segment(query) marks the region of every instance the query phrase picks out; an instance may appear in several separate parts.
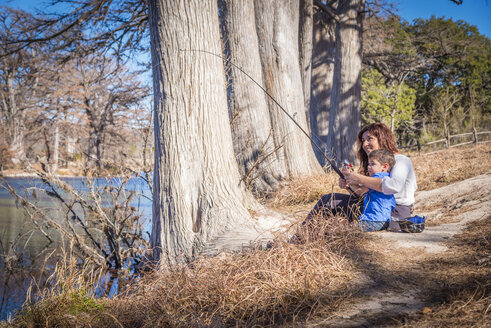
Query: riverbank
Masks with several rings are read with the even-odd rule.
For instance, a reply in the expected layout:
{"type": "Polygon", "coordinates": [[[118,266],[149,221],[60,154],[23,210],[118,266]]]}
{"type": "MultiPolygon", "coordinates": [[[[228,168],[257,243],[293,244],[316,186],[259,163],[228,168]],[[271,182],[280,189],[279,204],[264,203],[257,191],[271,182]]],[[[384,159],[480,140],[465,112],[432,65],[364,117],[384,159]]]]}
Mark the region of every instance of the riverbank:
{"type": "MultiPolygon", "coordinates": [[[[40,162],[32,164],[30,169],[4,169],[0,171],[0,177],[6,177],[10,178],[15,177],[37,177],[38,175],[35,171],[44,171],[40,162]]],[[[76,165],[71,165],[64,168],[58,168],[55,173],[55,176],[62,177],[78,177],[83,176],[83,171],[80,166],[76,165]]]]}
{"type": "MultiPolygon", "coordinates": [[[[88,170],[81,165],[75,163],[66,167],[57,168],[56,172],[53,172],[55,177],[83,177],[89,175],[96,177],[112,177],[120,175],[124,172],[130,172],[135,174],[138,172],[143,172],[145,168],[139,167],[120,167],[100,168],[96,168],[88,170]]],[[[39,163],[33,163],[29,169],[4,169],[0,171],[0,177],[5,177],[9,178],[18,177],[36,177],[40,175],[35,172],[45,172],[42,165],[39,163]]]]}
{"type": "MultiPolygon", "coordinates": [[[[444,326],[482,326],[489,322],[491,298],[488,278],[491,274],[490,183],[491,147],[476,146],[429,155],[412,157],[420,187],[417,194],[416,213],[428,216],[427,229],[422,234],[380,233],[362,233],[351,230],[340,221],[322,225],[305,242],[296,244],[285,243],[281,236],[271,249],[254,248],[238,253],[200,259],[176,270],[149,273],[129,287],[127,292],[114,299],[93,299],[89,286],[78,283],[77,271],[73,269],[63,282],[72,282],[44,297],[41,301],[27,308],[7,326],[16,327],[41,326],[142,327],[169,326],[225,326],[340,327],[377,326],[397,327],[444,326]]],[[[335,180],[334,176],[311,178],[292,182],[267,201],[277,209],[302,218],[326,187],[326,180],[335,180]]]]}

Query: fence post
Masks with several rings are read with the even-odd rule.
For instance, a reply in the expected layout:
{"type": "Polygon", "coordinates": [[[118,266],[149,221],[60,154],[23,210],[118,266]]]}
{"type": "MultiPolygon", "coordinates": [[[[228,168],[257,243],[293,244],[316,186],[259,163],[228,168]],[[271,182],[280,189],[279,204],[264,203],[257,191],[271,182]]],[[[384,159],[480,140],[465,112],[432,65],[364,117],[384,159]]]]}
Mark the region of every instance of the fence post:
{"type": "Polygon", "coordinates": [[[477,131],[475,127],[473,127],[474,144],[477,144],[478,142],[478,140],[477,131]]]}
{"type": "Polygon", "coordinates": [[[419,140],[418,138],[417,143],[418,155],[421,155],[421,145],[419,140]]]}
{"type": "Polygon", "coordinates": [[[445,143],[446,147],[446,148],[450,148],[450,136],[447,132],[446,139],[445,143]]]}

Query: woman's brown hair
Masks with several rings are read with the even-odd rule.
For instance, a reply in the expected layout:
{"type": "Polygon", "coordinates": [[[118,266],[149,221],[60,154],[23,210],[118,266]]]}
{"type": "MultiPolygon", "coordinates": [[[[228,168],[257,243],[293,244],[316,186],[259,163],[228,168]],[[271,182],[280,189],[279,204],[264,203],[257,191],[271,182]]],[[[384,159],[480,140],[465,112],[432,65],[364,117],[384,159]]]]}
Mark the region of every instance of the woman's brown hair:
{"type": "Polygon", "coordinates": [[[396,139],[394,135],[390,129],[386,125],[382,123],[372,123],[362,128],[358,134],[357,140],[358,148],[358,158],[360,162],[360,166],[359,173],[361,174],[368,175],[368,156],[362,147],[363,145],[362,138],[364,133],[368,131],[372,136],[376,137],[380,148],[384,148],[389,150],[393,152],[394,154],[398,152],[396,144],[396,139]]]}

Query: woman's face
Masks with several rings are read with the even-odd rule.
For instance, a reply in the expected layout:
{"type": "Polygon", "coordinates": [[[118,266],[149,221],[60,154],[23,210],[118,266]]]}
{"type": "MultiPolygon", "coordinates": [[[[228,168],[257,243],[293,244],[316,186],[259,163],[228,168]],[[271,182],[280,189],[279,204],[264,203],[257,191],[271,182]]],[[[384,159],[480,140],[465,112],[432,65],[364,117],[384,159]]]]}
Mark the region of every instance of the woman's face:
{"type": "Polygon", "coordinates": [[[370,133],[370,132],[367,131],[363,133],[362,138],[362,147],[366,154],[368,155],[374,150],[380,149],[380,146],[377,138],[370,133]]]}

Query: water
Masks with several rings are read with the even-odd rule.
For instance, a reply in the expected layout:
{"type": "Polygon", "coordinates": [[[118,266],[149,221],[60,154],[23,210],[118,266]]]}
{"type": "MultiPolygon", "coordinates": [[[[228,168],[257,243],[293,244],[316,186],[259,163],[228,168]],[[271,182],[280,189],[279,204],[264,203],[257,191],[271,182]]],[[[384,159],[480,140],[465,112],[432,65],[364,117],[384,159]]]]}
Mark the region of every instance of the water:
{"type": "MultiPolygon", "coordinates": [[[[52,263],[45,263],[46,256],[55,247],[38,230],[26,216],[23,209],[17,206],[16,201],[7,190],[0,187],[0,320],[5,320],[14,311],[20,309],[26,298],[26,294],[32,279],[41,280],[49,274],[52,263]]],[[[39,192],[36,188],[47,188],[39,178],[5,178],[6,182],[13,187],[18,194],[24,197],[28,196],[31,201],[36,202],[38,206],[43,208],[54,218],[59,215],[60,204],[43,192],[39,192]]],[[[132,178],[126,183],[125,191],[134,191],[135,195],[130,203],[141,215],[142,223],[145,231],[150,233],[152,209],[151,193],[147,184],[142,178],[132,178]]],[[[86,193],[90,191],[85,178],[81,177],[62,178],[79,193],[86,193]]],[[[101,187],[121,184],[121,179],[115,178],[109,181],[103,178],[92,179],[94,186],[101,187]]],[[[108,205],[110,201],[109,196],[107,200],[103,198],[102,203],[108,205]]],[[[61,195],[66,196],[61,190],[61,195]]]]}

